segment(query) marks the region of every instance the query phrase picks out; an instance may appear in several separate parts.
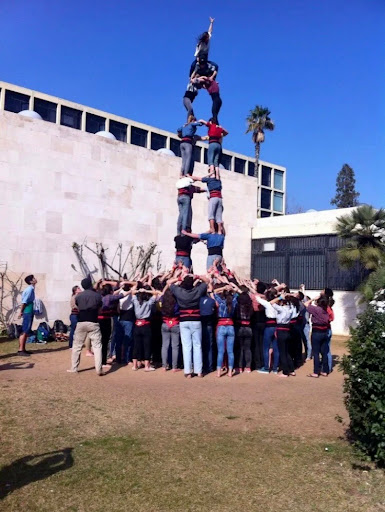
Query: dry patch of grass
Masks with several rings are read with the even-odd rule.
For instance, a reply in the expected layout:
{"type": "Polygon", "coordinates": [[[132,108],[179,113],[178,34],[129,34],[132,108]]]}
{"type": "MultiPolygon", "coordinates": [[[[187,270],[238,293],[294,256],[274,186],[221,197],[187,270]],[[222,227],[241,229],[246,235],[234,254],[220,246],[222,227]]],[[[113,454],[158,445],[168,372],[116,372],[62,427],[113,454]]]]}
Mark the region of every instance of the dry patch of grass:
{"type": "MultiPolygon", "coordinates": [[[[7,366],[1,381],[0,420],[2,447],[0,455],[0,510],[38,512],[102,512],[225,511],[242,509],[272,512],[278,510],[352,512],[378,512],[385,509],[384,473],[370,466],[364,466],[355,458],[349,445],[335,435],[332,427],[328,432],[312,427],[311,436],[293,435],[288,427],[298,416],[304,396],[307,404],[300,431],[310,424],[311,415],[325,414],[324,402],[330,394],[321,394],[325,386],[341,386],[341,379],[306,383],[308,395],[303,395],[300,387],[291,388],[273,379],[267,384],[266,377],[250,376],[257,380],[221,381],[206,379],[186,383],[186,379],[171,379],[167,388],[168,376],[157,375],[143,376],[122,370],[100,380],[90,370],[76,376],[66,374],[65,370],[69,354],[60,343],[30,346],[31,350],[44,351],[33,357],[35,367],[26,371],[15,365],[24,358],[11,357],[17,349],[17,341],[0,343],[0,367],[7,366]],[[268,425],[281,413],[283,419],[272,428],[268,425]]],[[[342,353],[345,339],[334,342],[337,354],[342,353]]],[[[330,409],[327,425],[335,422],[330,409]]]]}

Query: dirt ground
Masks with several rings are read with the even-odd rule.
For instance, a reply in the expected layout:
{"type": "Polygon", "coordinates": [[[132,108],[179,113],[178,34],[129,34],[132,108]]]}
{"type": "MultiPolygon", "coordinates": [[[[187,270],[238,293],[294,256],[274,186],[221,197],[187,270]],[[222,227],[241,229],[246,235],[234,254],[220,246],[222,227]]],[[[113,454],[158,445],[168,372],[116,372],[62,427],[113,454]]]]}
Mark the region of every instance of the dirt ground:
{"type": "MultiPolygon", "coordinates": [[[[297,372],[297,376],[284,379],[272,374],[266,375],[255,372],[235,376],[231,379],[225,376],[218,379],[213,373],[202,379],[185,380],[182,372],[177,373],[157,371],[149,373],[131,371],[131,366],[123,367],[115,366],[103,377],[97,377],[93,369],[93,359],[86,356],[83,350],[79,374],[69,374],[65,371],[70,367],[70,351],[60,344],[50,344],[43,347],[37,346],[35,353],[27,359],[12,355],[0,356],[0,380],[4,395],[9,397],[14,404],[23,402],[25,387],[36,389],[35,397],[47,396],[47,405],[39,399],[34,405],[34,398],[29,395],[24,415],[36,414],[36,407],[49,406],[50,401],[62,405],[57,416],[68,422],[68,406],[74,414],[77,409],[82,409],[102,428],[104,416],[109,426],[116,422],[151,430],[168,428],[168,418],[173,417],[173,430],[180,428],[182,432],[193,428],[196,422],[204,423],[209,428],[252,430],[258,427],[266,428],[272,433],[314,438],[333,439],[344,435],[344,427],[335,420],[336,414],[347,420],[342,391],[343,376],[337,367],[327,378],[311,379],[306,376],[312,371],[312,362],[308,362],[297,372]],[[99,415],[101,404],[107,404],[105,414],[99,415]],[[232,421],[226,419],[230,416],[232,421]]],[[[333,352],[338,359],[344,351],[344,339],[335,339],[333,352]]]]}

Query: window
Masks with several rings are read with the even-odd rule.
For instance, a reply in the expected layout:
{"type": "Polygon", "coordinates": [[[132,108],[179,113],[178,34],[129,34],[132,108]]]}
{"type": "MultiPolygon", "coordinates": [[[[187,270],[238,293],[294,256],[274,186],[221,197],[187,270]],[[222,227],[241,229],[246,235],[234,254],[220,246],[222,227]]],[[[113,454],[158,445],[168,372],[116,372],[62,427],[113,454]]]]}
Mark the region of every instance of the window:
{"type": "Polygon", "coordinates": [[[194,162],[200,162],[201,160],[201,147],[197,146],[194,146],[193,149],[193,158],[194,162]]]}
{"type": "Polygon", "coordinates": [[[283,190],[283,175],[284,175],[283,171],[275,170],[274,173],[274,188],[279,190],[283,190]]]}
{"type": "Polygon", "coordinates": [[[78,110],[66,106],[62,106],[61,109],[61,119],[60,124],[66,126],[71,127],[76,129],[80,129],[81,127],[81,120],[82,112],[78,110]]]}
{"type": "Polygon", "coordinates": [[[171,138],[170,141],[170,147],[171,151],[173,151],[175,155],[179,157],[181,156],[180,147],[180,141],[176,139],[171,138]]]}
{"type": "Polygon", "coordinates": [[[235,157],[234,164],[234,168],[235,172],[243,174],[245,173],[245,160],[235,157]]]}
{"type": "Polygon", "coordinates": [[[34,110],[41,116],[43,120],[54,123],[56,123],[56,118],[57,104],[37,98],[34,98],[34,110]]]}
{"type": "Polygon", "coordinates": [[[12,112],[18,113],[24,110],[29,110],[29,96],[12,91],[6,90],[5,93],[5,102],[4,106],[5,110],[12,112]]]}
{"type": "Polygon", "coordinates": [[[255,166],[254,162],[249,161],[248,164],[248,172],[247,170],[248,175],[254,177],[255,167],[255,166]]]}
{"type": "Polygon", "coordinates": [[[262,165],[262,185],[267,187],[271,187],[271,168],[266,166],[262,165]]]}
{"type": "Polygon", "coordinates": [[[260,217],[262,218],[266,217],[270,217],[271,215],[271,213],[266,211],[261,211],[260,217]]]}
{"type": "Polygon", "coordinates": [[[204,164],[206,164],[207,166],[208,162],[208,149],[206,148],[204,148],[204,164]]]}
{"type": "Polygon", "coordinates": [[[264,240],[263,242],[263,246],[262,248],[263,252],[270,252],[275,251],[275,240],[264,240]]]}
{"type": "Polygon", "coordinates": [[[266,189],[261,188],[261,208],[269,210],[271,209],[271,191],[266,189]]]}
{"type": "Polygon", "coordinates": [[[220,162],[226,170],[231,170],[231,162],[232,158],[230,155],[222,153],[222,155],[220,159],[220,162]]]}
{"type": "Polygon", "coordinates": [[[152,132],[151,135],[151,148],[152,150],[156,150],[167,147],[166,146],[166,143],[167,139],[165,136],[155,133],[152,132]]]}
{"type": "Polygon", "coordinates": [[[125,142],[127,141],[127,125],[120,123],[116,121],[110,120],[110,123],[109,130],[116,138],[116,139],[120,141],[125,142]]]}
{"type": "Polygon", "coordinates": [[[93,114],[87,113],[86,116],[86,131],[90,133],[96,133],[100,131],[104,131],[105,129],[105,118],[103,118],[99,116],[93,114]]]}
{"type": "Polygon", "coordinates": [[[131,128],[131,144],[137,145],[143,147],[147,147],[147,137],[148,133],[147,131],[137,127],[133,126],[131,128]]]}
{"type": "Polygon", "coordinates": [[[273,210],[280,212],[283,212],[283,193],[278,192],[274,192],[273,197],[273,210]]]}

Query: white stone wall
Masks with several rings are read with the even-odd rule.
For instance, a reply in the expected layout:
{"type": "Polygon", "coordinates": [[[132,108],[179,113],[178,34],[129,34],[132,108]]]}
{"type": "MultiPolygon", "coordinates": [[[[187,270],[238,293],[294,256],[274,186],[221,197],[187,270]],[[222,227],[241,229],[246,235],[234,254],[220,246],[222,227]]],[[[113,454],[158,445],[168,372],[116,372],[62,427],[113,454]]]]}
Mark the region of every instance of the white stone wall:
{"type": "MultiPolygon", "coordinates": [[[[69,299],[71,287],[79,282],[81,276],[71,268],[71,264],[78,266],[72,247],[73,242],[82,243],[85,238],[90,246],[100,241],[114,253],[119,241],[126,246],[155,242],[162,253],[162,263],[166,268],[172,265],[174,254],[173,239],[176,233],[177,210],[175,182],[178,178],[181,160],[175,157],[168,157],[147,149],[98,137],[92,134],[38,120],[33,120],[8,112],[0,112],[0,233],[0,261],[6,262],[13,273],[34,273],[39,281],[36,291],[46,306],[48,320],[52,322],[57,318],[66,319],[69,313],[69,299]]],[[[251,229],[256,219],[257,203],[257,179],[222,170],[225,222],[227,235],[224,254],[229,266],[243,275],[250,276],[251,229]]],[[[206,194],[193,197],[193,231],[202,232],[208,229],[206,194]]],[[[200,243],[193,248],[194,271],[201,272],[205,271],[206,247],[200,243]]],[[[206,172],[206,165],[196,163],[195,174],[203,176],[206,172]]]]}

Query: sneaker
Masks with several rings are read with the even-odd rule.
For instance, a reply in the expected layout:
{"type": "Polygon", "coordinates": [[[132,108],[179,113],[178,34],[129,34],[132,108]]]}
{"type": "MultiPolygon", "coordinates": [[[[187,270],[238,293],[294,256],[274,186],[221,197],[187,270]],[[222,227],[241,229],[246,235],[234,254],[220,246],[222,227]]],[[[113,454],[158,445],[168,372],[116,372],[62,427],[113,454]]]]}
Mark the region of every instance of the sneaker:
{"type": "Polygon", "coordinates": [[[20,351],[19,352],[18,350],[17,355],[22,356],[30,356],[31,354],[31,352],[24,350],[20,351]]]}
{"type": "Polygon", "coordinates": [[[262,369],[258,369],[257,372],[257,373],[268,374],[269,374],[269,370],[268,370],[264,368],[260,368],[262,369]]]}
{"type": "Polygon", "coordinates": [[[67,373],[78,373],[78,370],[69,369],[68,368],[67,373]]]}

